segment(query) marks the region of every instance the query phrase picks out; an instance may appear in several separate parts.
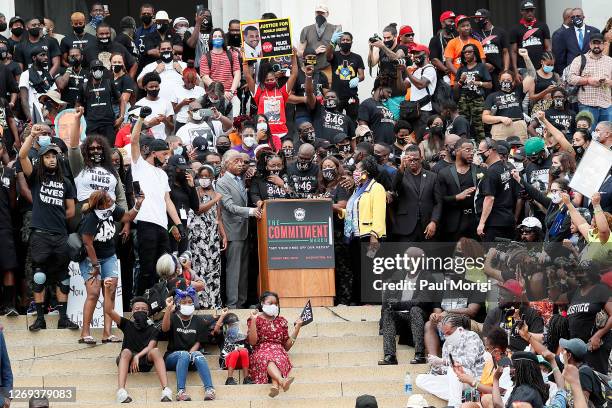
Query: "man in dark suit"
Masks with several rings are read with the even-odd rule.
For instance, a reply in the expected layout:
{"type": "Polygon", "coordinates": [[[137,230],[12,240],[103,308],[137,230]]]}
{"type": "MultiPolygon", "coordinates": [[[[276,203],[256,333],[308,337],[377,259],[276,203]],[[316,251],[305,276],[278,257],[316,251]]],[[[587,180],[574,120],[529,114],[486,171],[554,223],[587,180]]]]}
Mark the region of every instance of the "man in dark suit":
{"type": "Polygon", "coordinates": [[[443,214],[441,220],[441,226],[442,230],[441,239],[448,242],[456,242],[462,237],[477,239],[476,228],[478,221],[475,215],[473,203],[474,192],[478,183],[478,179],[482,177],[483,172],[481,168],[473,164],[474,152],[474,146],[467,138],[461,138],[455,143],[454,150],[456,158],[453,164],[442,169],[438,174],[437,185],[438,193],[443,203],[443,214]]]}
{"type": "Polygon", "coordinates": [[[245,168],[243,159],[240,153],[231,149],[224,154],[222,164],[226,173],[216,182],[216,191],[222,195],[222,218],[228,242],[226,256],[227,260],[226,273],[226,295],[228,308],[238,308],[243,306],[247,299],[248,283],[248,262],[249,256],[248,252],[249,246],[246,241],[248,236],[248,218],[252,216],[261,218],[261,208],[248,208],[247,203],[247,192],[242,175],[245,168]]]}
{"type": "Polygon", "coordinates": [[[583,24],[585,17],[582,8],[574,8],[571,13],[571,18],[572,26],[559,34],[555,44],[553,41],[553,51],[555,58],[555,68],[560,75],[566,67],[571,64],[574,59],[579,55],[584,54],[590,50],[590,38],[591,34],[601,32],[597,28],[583,24]]]}
{"type": "Polygon", "coordinates": [[[406,149],[394,181],[394,196],[393,200],[395,207],[391,224],[391,229],[396,241],[405,242],[418,242],[433,239],[441,216],[442,202],[435,189],[437,174],[422,168],[422,159],[419,148],[415,145],[410,145],[406,149]]]}

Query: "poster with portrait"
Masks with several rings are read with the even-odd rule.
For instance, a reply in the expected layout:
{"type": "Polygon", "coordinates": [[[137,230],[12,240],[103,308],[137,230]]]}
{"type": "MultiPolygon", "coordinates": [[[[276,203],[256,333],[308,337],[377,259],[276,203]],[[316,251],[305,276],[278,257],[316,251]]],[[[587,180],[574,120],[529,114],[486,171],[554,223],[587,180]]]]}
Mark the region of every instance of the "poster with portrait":
{"type": "Polygon", "coordinates": [[[255,60],[263,58],[286,56],[292,54],[291,27],[289,18],[278,18],[280,19],[261,20],[257,20],[242,22],[240,24],[242,47],[245,60],[255,60]]]}

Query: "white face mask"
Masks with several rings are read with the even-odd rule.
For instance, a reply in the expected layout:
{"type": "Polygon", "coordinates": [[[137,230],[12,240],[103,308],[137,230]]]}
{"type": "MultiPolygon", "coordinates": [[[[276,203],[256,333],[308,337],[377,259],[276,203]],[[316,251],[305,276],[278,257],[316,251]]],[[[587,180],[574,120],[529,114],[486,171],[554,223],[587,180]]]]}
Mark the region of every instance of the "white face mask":
{"type": "Polygon", "coordinates": [[[185,316],[190,316],[194,313],[195,309],[195,306],[192,304],[188,304],[190,305],[180,305],[180,313],[185,316]]]}
{"type": "Polygon", "coordinates": [[[257,131],[267,131],[268,127],[267,123],[263,122],[260,122],[256,124],[257,131]]]}
{"type": "Polygon", "coordinates": [[[244,141],[244,145],[249,148],[253,147],[255,145],[256,141],[254,137],[248,136],[249,137],[245,137],[243,141],[244,141]]]}
{"type": "Polygon", "coordinates": [[[263,306],[262,304],[262,309],[263,313],[270,317],[277,317],[279,312],[278,306],[274,304],[264,304],[263,306]]]}

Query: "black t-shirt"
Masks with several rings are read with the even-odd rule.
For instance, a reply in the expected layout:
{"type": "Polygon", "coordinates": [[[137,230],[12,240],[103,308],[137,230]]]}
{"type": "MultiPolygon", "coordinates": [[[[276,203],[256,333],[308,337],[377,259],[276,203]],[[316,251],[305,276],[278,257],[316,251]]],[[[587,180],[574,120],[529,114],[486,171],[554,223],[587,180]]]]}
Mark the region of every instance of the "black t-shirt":
{"type": "Polygon", "coordinates": [[[115,87],[120,94],[129,93],[133,94],[136,90],[136,85],[130,76],[125,74],[117,79],[113,80],[115,87]]]}
{"type": "Polygon", "coordinates": [[[593,369],[584,362],[579,368],[579,376],[581,388],[585,391],[589,392],[589,402],[592,402],[594,407],[603,407],[606,401],[604,399],[601,394],[601,387],[600,380],[596,376],[593,369]]]}
{"type": "Polygon", "coordinates": [[[209,329],[209,325],[200,315],[193,315],[190,322],[189,320],[185,321],[180,318],[177,313],[173,313],[170,318],[171,322],[170,329],[168,333],[168,345],[166,355],[167,355],[175,351],[189,351],[195,344],[197,342],[204,344],[208,336],[209,329]]]}
{"type": "Polygon", "coordinates": [[[291,163],[287,169],[287,174],[290,186],[299,198],[310,198],[316,193],[318,185],[318,178],[319,168],[316,164],[312,163],[309,169],[305,171],[301,171],[297,169],[297,163],[291,163]]]}
{"type": "Polygon", "coordinates": [[[511,183],[512,178],[508,169],[503,165],[502,161],[497,161],[487,168],[485,175],[479,186],[478,198],[484,200],[484,196],[494,196],[494,202],[490,214],[485,225],[490,226],[508,227],[514,225],[514,202],[511,183]]]}
{"type": "Polygon", "coordinates": [[[490,110],[492,115],[507,117],[513,119],[523,119],[522,103],[523,95],[521,87],[517,87],[512,92],[508,93],[501,91],[494,92],[488,95],[484,103],[484,110],[490,110]]]}
{"type": "Polygon", "coordinates": [[[457,70],[456,78],[460,78],[464,72],[467,75],[466,80],[460,88],[459,91],[461,95],[476,96],[484,96],[485,92],[484,88],[475,84],[471,81],[491,82],[491,77],[484,63],[477,63],[472,69],[462,64],[457,70]]]}
{"type": "Polygon", "coordinates": [[[67,234],[66,215],[66,209],[65,200],[70,199],[76,199],[76,192],[74,187],[68,178],[64,177],[62,181],[47,180],[43,181],[39,180],[35,167],[29,179],[33,202],[31,228],[35,229],[39,229],[59,234],[67,234]]]}
{"type": "Polygon", "coordinates": [[[473,33],[473,37],[477,39],[481,42],[486,58],[486,62],[492,64],[495,68],[495,72],[500,72],[503,68],[503,50],[509,48],[508,37],[506,31],[498,27],[493,27],[490,32],[476,31],[473,33]]]}
{"type": "Polygon", "coordinates": [[[348,99],[352,97],[357,98],[358,94],[358,88],[349,88],[349,81],[358,76],[358,69],[365,69],[362,57],[359,55],[352,52],[347,55],[342,54],[340,51],[335,51],[333,55],[333,59],[330,61],[332,73],[332,88],[337,94],[340,101],[348,101],[348,99]]]}
{"type": "Polygon", "coordinates": [[[22,64],[27,68],[32,64],[32,53],[33,49],[40,46],[47,51],[49,60],[49,68],[51,65],[51,59],[61,55],[59,44],[54,38],[43,37],[39,41],[34,43],[30,42],[28,38],[16,45],[14,60],[22,64]]]}
{"type": "Polygon", "coordinates": [[[606,302],[610,300],[610,290],[605,284],[596,284],[586,295],[582,295],[579,288],[568,297],[569,305],[567,312],[569,323],[570,336],[582,339],[586,344],[595,330],[595,317],[601,310],[605,308],[606,302]]]}
{"type": "MultiPolygon", "coordinates": [[[[61,94],[62,95],[62,99],[68,103],[67,108],[74,108],[75,104],[78,100],[80,96],[81,88],[89,75],[89,70],[82,68],[78,73],[73,71],[70,75],[67,86],[64,89],[61,94]]],[[[63,70],[62,76],[66,72],[63,70]]]]}
{"type": "Polygon", "coordinates": [[[332,111],[328,110],[321,105],[317,103],[313,112],[313,117],[314,125],[317,137],[328,141],[333,144],[335,135],[339,133],[343,133],[351,137],[355,134],[355,125],[352,119],[346,115],[337,111],[332,111]]]}
{"type": "MultiPolygon", "coordinates": [[[[544,45],[544,40],[550,39],[550,32],[547,24],[538,21],[531,29],[521,24],[516,25],[511,29],[509,37],[511,44],[517,44],[518,48],[526,48],[529,56],[536,69],[539,69],[541,65],[541,57],[545,50],[544,45]]],[[[525,67],[523,58],[517,55],[517,65],[520,69],[525,67]]]]}
{"type": "Polygon", "coordinates": [[[126,67],[128,71],[137,60],[127,51],[127,49],[117,42],[111,42],[105,45],[101,44],[97,39],[96,41],[90,42],[87,47],[83,51],[83,58],[84,64],[87,68],[91,62],[96,59],[101,61],[107,69],[110,69],[110,61],[112,53],[118,53],[122,55],[126,67]]]}
{"type": "Polygon", "coordinates": [[[551,124],[566,135],[570,139],[575,130],[575,112],[568,110],[559,110],[552,107],[545,111],[545,115],[551,124]]]}
{"type": "MultiPolygon", "coordinates": [[[[396,86],[397,70],[397,65],[393,64],[391,58],[384,52],[379,50],[379,68],[378,77],[383,76],[391,77],[391,81],[392,97],[404,95],[396,86]]],[[[401,58],[405,58],[409,53],[407,47],[398,44],[392,51],[396,53],[400,50],[402,50],[404,56],[401,58]]],[[[406,74],[404,73],[401,75],[405,78],[406,74]]]]}
{"type": "Polygon", "coordinates": [[[114,239],[116,231],[116,226],[115,222],[120,222],[126,211],[117,205],[109,218],[103,219],[99,218],[93,210],[83,217],[79,233],[82,235],[91,235],[94,237],[93,244],[98,259],[108,258],[115,254],[115,243],[114,239]]]}
{"type": "MultiPolygon", "coordinates": [[[[316,98],[323,98],[323,89],[329,89],[329,83],[326,75],[320,72],[315,72],[312,79],[313,81],[314,93],[316,98]]],[[[300,69],[298,69],[298,76],[293,89],[293,94],[296,96],[301,97],[305,96],[305,79],[306,81],[305,73],[300,69]]],[[[295,105],[296,113],[296,117],[303,116],[310,116],[309,109],[305,103],[300,103],[295,105]]]]}
{"type": "MultiPolygon", "coordinates": [[[[486,316],[486,307],[485,302],[486,298],[486,294],[477,290],[465,290],[461,288],[459,289],[445,289],[439,296],[439,302],[433,307],[440,308],[444,311],[456,310],[458,309],[467,308],[469,304],[480,304],[480,309],[474,319],[479,322],[483,322],[486,316]]],[[[470,283],[471,281],[463,278],[463,283],[470,283]]]]}
{"type": "Polygon", "coordinates": [[[374,138],[375,142],[383,142],[389,144],[394,144],[395,138],[394,127],[395,123],[392,112],[380,102],[375,100],[372,98],[368,98],[360,104],[358,111],[358,119],[366,122],[374,134],[374,138]]]}
{"type": "MultiPolygon", "coordinates": [[[[143,40],[144,48],[144,52],[141,53],[139,61],[139,66],[143,67],[150,63],[158,60],[158,58],[147,54],[149,50],[157,48],[161,44],[162,40],[162,36],[156,31],[155,31],[146,35],[143,40]]],[[[182,44],[183,41],[179,35],[172,31],[167,31],[163,36],[164,41],[170,41],[173,45],[178,44],[182,44]]]]}
{"type": "MultiPolygon", "coordinates": [[[[506,318],[506,312],[502,307],[497,307],[490,310],[485,320],[483,327],[483,332],[486,333],[494,326],[500,327],[508,332],[509,338],[509,347],[511,351],[522,351],[530,344],[518,335],[514,335],[515,331],[511,329],[515,326],[515,320],[511,318],[506,318]]],[[[526,323],[529,328],[529,332],[534,333],[543,333],[544,327],[544,323],[542,318],[536,310],[530,307],[522,307],[519,312],[522,320],[526,323]]]]}
{"type": "Polygon", "coordinates": [[[465,137],[470,138],[470,124],[468,120],[463,115],[459,115],[448,124],[447,125],[447,131],[446,129],[447,134],[455,134],[461,137],[465,137]]]}
{"type": "Polygon", "coordinates": [[[80,104],[85,107],[85,115],[88,127],[95,128],[102,124],[111,125],[115,119],[115,115],[112,107],[113,103],[117,103],[120,97],[120,94],[115,86],[113,81],[103,78],[99,84],[89,83],[82,85],[79,100],[80,104]]]}
{"type": "Polygon", "coordinates": [[[97,41],[96,37],[88,33],[83,33],[82,37],[78,37],[74,32],[66,35],[61,41],[60,46],[61,54],[68,53],[70,49],[76,47],[82,50],[87,47],[88,43],[97,41]]]}
{"type": "Polygon", "coordinates": [[[6,166],[0,166],[0,229],[12,229],[11,216],[11,202],[9,193],[10,193],[11,186],[15,185],[16,174],[14,169],[6,166]]]}
{"type": "Polygon", "coordinates": [[[135,354],[138,353],[148,346],[151,340],[157,340],[160,334],[158,329],[154,325],[150,325],[142,330],[136,329],[134,322],[123,317],[122,317],[118,327],[122,331],[124,335],[122,346],[122,350],[127,349],[131,351],[135,354]]]}

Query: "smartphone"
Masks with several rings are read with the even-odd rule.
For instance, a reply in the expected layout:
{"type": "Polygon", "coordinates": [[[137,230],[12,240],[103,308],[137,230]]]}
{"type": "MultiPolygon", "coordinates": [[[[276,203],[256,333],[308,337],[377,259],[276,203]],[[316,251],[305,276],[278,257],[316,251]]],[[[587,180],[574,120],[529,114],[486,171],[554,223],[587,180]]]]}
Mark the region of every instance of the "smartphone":
{"type": "Polygon", "coordinates": [[[142,193],[142,192],[139,181],[133,181],[133,191],[135,196],[137,197],[143,194],[142,193]]]}
{"type": "Polygon", "coordinates": [[[196,15],[198,15],[203,14],[205,7],[203,4],[199,4],[197,5],[196,6],[196,15]]]}
{"type": "Polygon", "coordinates": [[[449,357],[451,365],[452,366],[456,365],[455,364],[454,359],[452,355],[452,354],[449,353],[449,357]]]}

